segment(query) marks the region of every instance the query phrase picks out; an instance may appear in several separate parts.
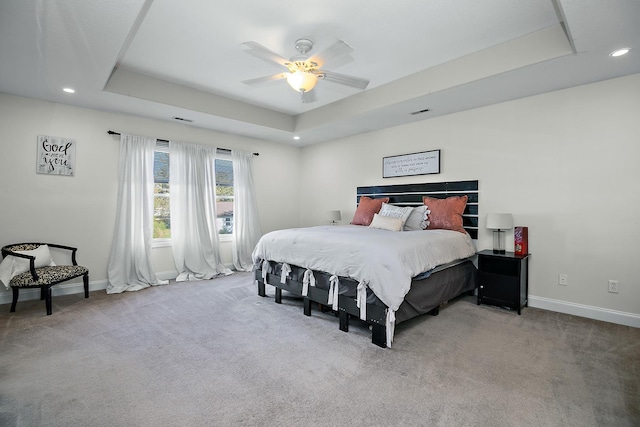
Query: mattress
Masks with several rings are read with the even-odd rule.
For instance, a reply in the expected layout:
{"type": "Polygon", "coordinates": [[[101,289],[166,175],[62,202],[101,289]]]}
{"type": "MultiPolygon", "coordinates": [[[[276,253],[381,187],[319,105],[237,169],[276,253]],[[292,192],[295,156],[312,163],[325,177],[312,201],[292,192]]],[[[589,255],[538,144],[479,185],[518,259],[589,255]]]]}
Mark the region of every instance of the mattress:
{"type": "Polygon", "coordinates": [[[352,279],[362,288],[367,288],[367,302],[372,294],[385,306],[395,312],[399,308],[410,289],[413,278],[432,271],[438,267],[459,260],[466,259],[475,255],[475,246],[468,234],[447,230],[428,230],[395,232],[360,226],[321,226],[315,227],[281,230],[268,233],[261,238],[252,254],[255,267],[267,270],[274,268],[286,269],[285,275],[305,275],[304,271],[292,268],[291,266],[313,271],[317,286],[324,286],[328,275],[330,289],[332,277],[341,277],[340,282],[335,290],[336,295],[347,291],[342,284],[344,278],[352,279]]]}

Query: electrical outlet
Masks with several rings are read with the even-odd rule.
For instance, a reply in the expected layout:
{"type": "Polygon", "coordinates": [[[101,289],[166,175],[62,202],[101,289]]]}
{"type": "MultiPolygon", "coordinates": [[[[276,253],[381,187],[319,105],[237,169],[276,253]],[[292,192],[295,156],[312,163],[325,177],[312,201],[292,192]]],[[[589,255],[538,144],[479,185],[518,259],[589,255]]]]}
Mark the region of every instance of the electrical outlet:
{"type": "Polygon", "coordinates": [[[568,275],[566,274],[559,274],[558,279],[558,285],[564,286],[568,286],[568,275]]]}
{"type": "Polygon", "coordinates": [[[614,280],[609,280],[608,283],[608,292],[611,293],[618,293],[619,291],[619,282],[614,280]]]}

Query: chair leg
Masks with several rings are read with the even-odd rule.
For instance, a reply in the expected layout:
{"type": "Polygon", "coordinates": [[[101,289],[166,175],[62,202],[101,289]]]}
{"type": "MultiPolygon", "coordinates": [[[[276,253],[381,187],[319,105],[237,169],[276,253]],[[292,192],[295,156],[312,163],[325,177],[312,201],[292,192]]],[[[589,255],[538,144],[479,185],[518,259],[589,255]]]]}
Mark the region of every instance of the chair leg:
{"type": "Polygon", "coordinates": [[[51,315],[52,314],[51,287],[52,286],[43,286],[42,289],[45,294],[45,303],[46,307],[47,315],[51,315]]]}
{"type": "Polygon", "coordinates": [[[10,312],[15,312],[16,306],[18,300],[19,292],[19,288],[17,287],[12,287],[13,296],[12,303],[10,310],[10,312]]]}
{"type": "Polygon", "coordinates": [[[46,291],[44,286],[40,287],[40,300],[46,300],[46,291]]]}
{"type": "Polygon", "coordinates": [[[87,273],[83,275],[83,279],[84,287],[85,298],[88,298],[89,296],[89,280],[88,273],[87,273]]]}

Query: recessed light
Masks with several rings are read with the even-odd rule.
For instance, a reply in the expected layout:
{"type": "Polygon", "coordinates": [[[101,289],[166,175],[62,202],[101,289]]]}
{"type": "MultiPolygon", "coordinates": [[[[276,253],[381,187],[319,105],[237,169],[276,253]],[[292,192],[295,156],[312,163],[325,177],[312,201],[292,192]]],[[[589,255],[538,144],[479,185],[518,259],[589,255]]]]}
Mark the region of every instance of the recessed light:
{"type": "Polygon", "coordinates": [[[628,48],[623,48],[614,51],[610,53],[610,56],[615,57],[623,56],[624,55],[628,53],[632,49],[628,48]]]}
{"type": "Polygon", "coordinates": [[[63,91],[67,93],[75,93],[75,90],[72,88],[66,87],[62,89],[64,90],[63,91]]]}
{"type": "Polygon", "coordinates": [[[300,138],[300,136],[296,136],[298,135],[294,136],[293,137],[294,140],[299,140],[300,138]]]}

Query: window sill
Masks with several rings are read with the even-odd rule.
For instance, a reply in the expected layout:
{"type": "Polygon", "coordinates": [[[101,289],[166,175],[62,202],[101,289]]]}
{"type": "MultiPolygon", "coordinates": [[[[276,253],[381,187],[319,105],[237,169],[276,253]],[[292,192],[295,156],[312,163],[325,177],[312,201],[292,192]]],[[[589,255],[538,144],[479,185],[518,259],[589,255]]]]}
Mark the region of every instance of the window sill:
{"type": "Polygon", "coordinates": [[[152,244],[152,248],[170,247],[172,244],[171,239],[153,239],[152,244]]]}
{"type": "MultiPolygon", "coordinates": [[[[153,239],[152,244],[152,248],[171,247],[172,243],[171,239],[153,239]]],[[[219,241],[222,242],[230,242],[234,239],[232,234],[221,234],[223,235],[219,235],[219,241]]]]}

